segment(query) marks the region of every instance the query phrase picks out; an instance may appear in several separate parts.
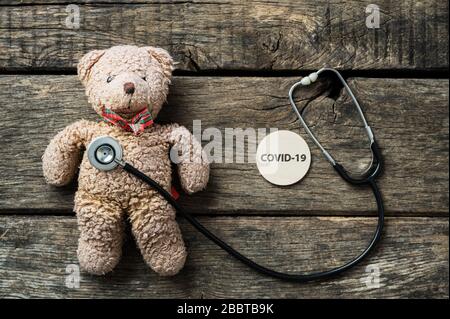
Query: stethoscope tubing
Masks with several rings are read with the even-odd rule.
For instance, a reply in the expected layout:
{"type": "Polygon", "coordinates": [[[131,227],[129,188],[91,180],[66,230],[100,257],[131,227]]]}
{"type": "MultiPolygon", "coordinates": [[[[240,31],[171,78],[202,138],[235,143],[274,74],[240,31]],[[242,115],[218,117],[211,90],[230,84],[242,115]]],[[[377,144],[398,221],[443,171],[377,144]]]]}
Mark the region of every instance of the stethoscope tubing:
{"type": "Polygon", "coordinates": [[[356,98],[344,79],[336,70],[329,68],[324,68],[299,81],[293,85],[289,91],[289,99],[295,113],[308,134],[319,148],[341,178],[350,184],[356,186],[369,186],[373,192],[377,207],[378,219],[374,235],[366,247],[358,256],[338,267],[328,270],[304,274],[284,273],[263,266],[243,255],[202,225],[194,216],[183,209],[167,190],[154,180],[128,163],[122,160],[122,151],[118,142],[109,137],[109,147],[116,157],[113,163],[102,163],[98,156],[109,158],[109,153],[96,152],[102,145],[102,137],[92,141],[88,150],[88,158],[99,170],[109,170],[119,166],[129,173],[140,179],[158,192],[180,214],[195,228],[201,233],[232,256],[251,268],[265,275],[287,281],[304,282],[332,277],[352,268],[363,260],[374,248],[380,240],[384,222],[384,207],[381,193],[375,181],[382,171],[383,161],[381,153],[372,131],[356,98]],[[349,174],[342,165],[335,160],[324,148],[309,128],[298,109],[293,98],[293,92],[300,85],[308,85],[317,80],[318,76],[325,71],[331,71],[335,73],[343,84],[357,108],[369,138],[372,155],[372,163],[365,173],[359,177],[354,177],[349,174]]]}
{"type": "Polygon", "coordinates": [[[353,267],[363,260],[373,249],[381,237],[384,220],[384,208],[381,194],[377,185],[374,179],[369,179],[366,184],[370,186],[375,196],[378,212],[378,223],[374,234],[369,244],[360,255],[343,265],[326,271],[310,273],[311,274],[295,274],[279,272],[261,265],[245,256],[240,253],[210,231],[204,226],[191,214],[185,211],[166,189],[164,189],[160,184],[128,163],[121,161],[120,165],[124,170],[138,178],[153,188],[166,200],[173,206],[176,211],[180,214],[195,228],[202,234],[235,258],[251,268],[265,275],[287,281],[304,282],[332,277],[337,275],[353,267]]]}

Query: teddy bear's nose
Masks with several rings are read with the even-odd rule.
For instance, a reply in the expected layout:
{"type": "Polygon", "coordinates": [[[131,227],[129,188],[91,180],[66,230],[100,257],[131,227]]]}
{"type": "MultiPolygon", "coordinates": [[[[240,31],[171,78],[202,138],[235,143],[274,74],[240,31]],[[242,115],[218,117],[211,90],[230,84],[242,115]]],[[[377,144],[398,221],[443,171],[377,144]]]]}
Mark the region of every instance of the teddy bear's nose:
{"type": "Polygon", "coordinates": [[[129,82],[128,82],[124,84],[124,90],[126,94],[133,94],[135,91],[135,87],[133,83],[129,82]]]}

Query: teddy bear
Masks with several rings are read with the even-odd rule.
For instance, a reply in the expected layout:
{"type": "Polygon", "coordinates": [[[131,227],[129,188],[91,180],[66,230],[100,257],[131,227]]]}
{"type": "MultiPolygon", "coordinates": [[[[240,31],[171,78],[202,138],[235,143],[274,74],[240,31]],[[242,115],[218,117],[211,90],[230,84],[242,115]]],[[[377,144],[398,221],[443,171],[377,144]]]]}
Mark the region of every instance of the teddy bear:
{"type": "Polygon", "coordinates": [[[111,171],[100,171],[91,165],[84,151],[92,140],[101,136],[111,136],[123,146],[123,159],[156,181],[170,192],[172,172],[171,150],[177,150],[177,170],[182,189],[189,194],[202,190],[206,187],[209,177],[209,164],[200,144],[185,127],[175,124],[160,125],[154,122],[166,99],[174,65],[173,59],[167,51],[161,48],[124,45],[102,50],[93,50],[82,57],[77,67],[78,77],[85,88],[89,103],[100,117],[99,121],[80,120],[66,127],[51,140],[42,157],[44,177],[49,184],[59,186],[69,184],[79,170],[78,187],[74,199],[74,209],[80,234],[77,252],[80,268],[92,274],[105,274],[113,270],[121,256],[124,235],[125,221],[129,220],[133,236],[146,263],[158,274],[168,276],[177,274],[184,265],[187,253],[180,229],[175,219],[176,211],[156,191],[118,167],[111,171]]]}

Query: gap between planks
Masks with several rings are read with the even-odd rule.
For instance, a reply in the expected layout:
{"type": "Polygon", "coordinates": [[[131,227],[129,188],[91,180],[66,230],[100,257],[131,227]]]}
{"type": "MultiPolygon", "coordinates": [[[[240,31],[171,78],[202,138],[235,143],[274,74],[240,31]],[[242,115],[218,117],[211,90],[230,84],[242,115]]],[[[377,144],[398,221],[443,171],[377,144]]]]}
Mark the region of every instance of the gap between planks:
{"type": "MultiPolygon", "coordinates": [[[[173,76],[180,77],[239,77],[237,78],[256,77],[265,78],[302,77],[306,76],[313,72],[317,71],[317,69],[288,70],[253,70],[225,69],[221,70],[210,70],[198,71],[176,70],[173,72],[173,76]]],[[[384,70],[364,70],[338,69],[341,74],[345,79],[352,78],[369,78],[392,79],[449,79],[449,69],[421,70],[396,69],[392,70],[388,69],[384,70]]],[[[77,70],[74,68],[47,68],[35,67],[28,69],[2,68],[0,71],[0,75],[15,75],[19,76],[36,75],[77,75],[77,70]]]]}

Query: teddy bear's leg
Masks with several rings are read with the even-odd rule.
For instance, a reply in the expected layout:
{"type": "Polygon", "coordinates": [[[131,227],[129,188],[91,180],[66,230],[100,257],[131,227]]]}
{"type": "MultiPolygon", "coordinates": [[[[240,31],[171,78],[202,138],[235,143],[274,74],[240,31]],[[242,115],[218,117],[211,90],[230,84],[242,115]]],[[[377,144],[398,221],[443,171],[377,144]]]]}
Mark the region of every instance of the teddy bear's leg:
{"type": "Polygon", "coordinates": [[[93,274],[101,275],[111,271],[117,264],[121,256],[124,229],[123,212],[119,205],[114,203],[100,200],[94,196],[83,192],[77,192],[75,199],[75,206],[80,234],[77,253],[81,269],[93,274]]]}
{"type": "Polygon", "coordinates": [[[132,231],[146,263],[155,271],[161,275],[168,276],[177,274],[183,267],[187,256],[185,245],[178,225],[175,219],[175,211],[166,201],[158,197],[150,196],[132,201],[130,205],[130,218],[132,226],[132,231]]]}

